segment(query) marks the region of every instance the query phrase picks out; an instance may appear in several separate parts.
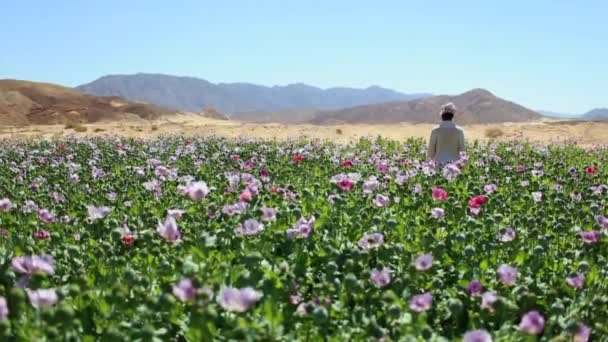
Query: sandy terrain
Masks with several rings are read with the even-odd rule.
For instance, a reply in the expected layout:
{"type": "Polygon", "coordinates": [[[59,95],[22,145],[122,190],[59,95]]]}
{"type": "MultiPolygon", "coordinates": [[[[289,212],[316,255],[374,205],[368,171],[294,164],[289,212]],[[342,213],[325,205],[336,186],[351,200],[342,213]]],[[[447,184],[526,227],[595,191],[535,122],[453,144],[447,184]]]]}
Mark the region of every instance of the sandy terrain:
{"type": "MultiPolygon", "coordinates": [[[[82,136],[86,135],[103,136],[117,135],[144,138],[162,135],[216,135],[228,137],[244,137],[278,139],[287,139],[300,137],[345,142],[365,137],[375,137],[379,135],[390,139],[404,140],[410,137],[421,137],[426,139],[433,125],[404,123],[391,125],[347,125],[325,126],[303,125],[257,124],[218,120],[188,115],[181,115],[154,121],[135,120],[89,124],[85,126],[87,132],[77,132],[62,125],[36,125],[24,127],[16,127],[0,126],[0,138],[57,138],[69,135],[82,136]]],[[[489,125],[472,125],[464,127],[468,139],[486,139],[485,133],[488,128],[498,128],[505,133],[499,140],[526,140],[538,142],[553,143],[561,142],[569,139],[583,145],[608,144],[608,122],[541,121],[530,123],[508,123],[489,125]]]]}

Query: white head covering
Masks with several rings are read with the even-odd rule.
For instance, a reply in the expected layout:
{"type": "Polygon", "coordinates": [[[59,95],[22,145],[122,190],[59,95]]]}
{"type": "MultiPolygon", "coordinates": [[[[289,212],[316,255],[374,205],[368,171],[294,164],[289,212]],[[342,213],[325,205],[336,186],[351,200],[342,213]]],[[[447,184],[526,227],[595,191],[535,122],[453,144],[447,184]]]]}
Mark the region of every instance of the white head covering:
{"type": "Polygon", "coordinates": [[[456,106],[451,102],[448,103],[441,106],[440,116],[441,115],[443,115],[445,113],[450,113],[455,115],[457,110],[456,106]]]}

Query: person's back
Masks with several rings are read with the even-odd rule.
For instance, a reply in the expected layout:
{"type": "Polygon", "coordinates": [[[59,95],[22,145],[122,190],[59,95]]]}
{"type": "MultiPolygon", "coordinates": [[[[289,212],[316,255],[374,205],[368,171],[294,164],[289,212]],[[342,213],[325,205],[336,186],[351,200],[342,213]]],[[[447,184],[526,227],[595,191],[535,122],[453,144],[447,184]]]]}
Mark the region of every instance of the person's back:
{"type": "Polygon", "coordinates": [[[464,133],[462,129],[454,124],[452,120],[456,109],[454,105],[450,103],[442,106],[441,114],[443,122],[432,130],[427,153],[429,158],[439,163],[445,163],[458,160],[461,152],[465,150],[464,141],[464,133]]]}

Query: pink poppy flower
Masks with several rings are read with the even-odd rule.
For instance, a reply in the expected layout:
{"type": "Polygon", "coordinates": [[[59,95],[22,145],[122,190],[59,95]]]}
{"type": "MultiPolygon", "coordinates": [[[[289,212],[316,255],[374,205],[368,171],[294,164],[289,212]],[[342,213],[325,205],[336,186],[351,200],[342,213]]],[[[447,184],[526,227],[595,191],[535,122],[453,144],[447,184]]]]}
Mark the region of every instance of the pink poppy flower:
{"type": "Polygon", "coordinates": [[[219,303],[225,310],[235,312],[245,312],[256,304],[262,296],[262,294],[254,289],[250,287],[240,289],[229,287],[225,288],[219,293],[218,300],[219,303]]]}
{"type": "Polygon", "coordinates": [[[599,241],[600,237],[601,236],[599,231],[591,230],[593,231],[584,231],[579,233],[579,237],[580,237],[584,244],[589,244],[587,245],[595,244],[599,241]]]}
{"type": "Polygon", "coordinates": [[[469,331],[464,335],[463,340],[463,342],[491,342],[493,341],[491,336],[486,330],[480,329],[478,330],[469,331]]]}
{"type": "Polygon", "coordinates": [[[27,295],[33,307],[38,308],[53,306],[58,300],[58,296],[55,289],[42,289],[34,290],[26,289],[27,295]]]}
{"type": "Polygon", "coordinates": [[[359,241],[358,243],[359,247],[366,250],[375,249],[381,247],[384,243],[384,236],[380,233],[370,233],[372,234],[367,234],[362,237],[359,241]]]}
{"type": "Polygon", "coordinates": [[[432,196],[434,200],[439,201],[446,201],[448,198],[448,192],[441,188],[432,188],[432,196]]]}
{"type": "Polygon", "coordinates": [[[577,330],[574,335],[574,342],[587,342],[590,340],[591,334],[591,329],[586,325],[582,323],[579,323],[577,329],[577,330]]]}
{"type": "Polygon", "coordinates": [[[469,208],[481,208],[487,201],[488,200],[486,196],[482,195],[477,195],[479,196],[475,196],[469,200],[468,204],[469,208]]]}
{"type": "Polygon", "coordinates": [[[208,188],[206,183],[201,181],[202,182],[193,182],[189,184],[185,187],[184,192],[190,199],[194,201],[198,201],[203,199],[207,197],[209,193],[209,188],[208,188]]]}
{"type": "Polygon", "coordinates": [[[495,293],[491,292],[486,292],[482,294],[482,299],[480,307],[491,312],[493,312],[495,303],[497,302],[499,298],[495,293]]]}

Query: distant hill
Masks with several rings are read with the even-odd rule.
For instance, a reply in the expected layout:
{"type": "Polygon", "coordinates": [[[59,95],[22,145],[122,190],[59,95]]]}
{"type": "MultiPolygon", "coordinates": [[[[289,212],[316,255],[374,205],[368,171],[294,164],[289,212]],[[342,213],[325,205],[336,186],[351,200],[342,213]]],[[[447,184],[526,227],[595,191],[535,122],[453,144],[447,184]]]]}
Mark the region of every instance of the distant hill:
{"type": "Polygon", "coordinates": [[[589,111],[581,116],[585,120],[608,120],[608,108],[600,108],[589,111]]]}
{"type": "Polygon", "coordinates": [[[311,122],[315,124],[356,123],[364,123],[368,124],[379,123],[395,123],[400,122],[431,123],[440,121],[439,112],[441,105],[452,101],[459,109],[456,119],[457,123],[463,124],[511,122],[531,121],[542,118],[541,114],[509,101],[504,100],[495,96],[487,90],[475,89],[457,96],[436,96],[404,102],[403,101],[372,105],[360,106],[334,111],[325,111],[317,113],[311,122]]]}
{"type": "MultiPolygon", "coordinates": [[[[307,113],[322,110],[330,110],[366,104],[381,103],[391,101],[404,101],[431,96],[427,94],[405,94],[375,86],[364,89],[346,88],[336,88],[322,89],[299,83],[290,85],[269,87],[246,83],[223,83],[215,84],[199,78],[140,73],[132,75],[110,75],[76,88],[82,91],[99,96],[120,96],[131,100],[142,101],[173,109],[187,111],[199,111],[203,108],[212,107],[221,112],[230,114],[230,118],[254,121],[259,121],[259,117],[267,117],[272,121],[293,121],[293,119],[282,115],[294,114],[304,108],[307,113]]],[[[307,115],[306,120],[311,118],[307,115]]]]}
{"type": "Polygon", "coordinates": [[[81,123],[130,118],[153,119],[174,113],[174,111],[148,104],[129,101],[119,97],[100,97],[89,95],[73,89],[64,87],[58,85],[17,80],[0,80],[0,125],[54,124],[63,124],[69,122],[81,122],[81,123]]]}
{"type": "Polygon", "coordinates": [[[581,114],[561,113],[543,110],[538,110],[537,112],[548,118],[567,118],[565,119],[574,118],[579,118],[581,114]]]}

